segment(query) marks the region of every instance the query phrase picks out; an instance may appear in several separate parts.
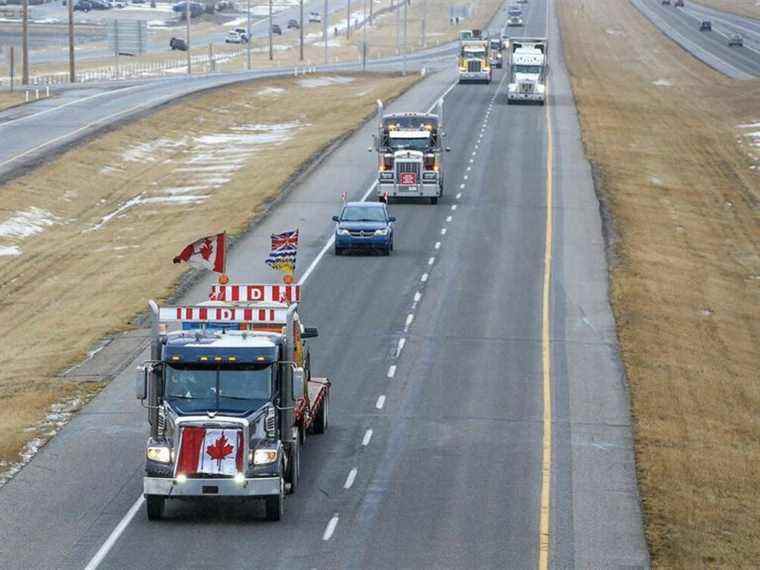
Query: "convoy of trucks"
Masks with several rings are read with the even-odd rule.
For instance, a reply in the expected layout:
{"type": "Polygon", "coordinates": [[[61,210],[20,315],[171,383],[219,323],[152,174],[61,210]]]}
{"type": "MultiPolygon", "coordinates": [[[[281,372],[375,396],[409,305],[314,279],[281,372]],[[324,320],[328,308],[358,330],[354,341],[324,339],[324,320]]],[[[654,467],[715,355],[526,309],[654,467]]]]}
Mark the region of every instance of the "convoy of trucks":
{"type": "Polygon", "coordinates": [[[443,146],[443,100],[439,100],[435,113],[398,113],[385,115],[383,103],[378,100],[378,131],[374,138],[378,161],[378,173],[377,196],[379,200],[390,201],[397,198],[429,198],[431,204],[436,204],[444,191],[444,152],[451,149],[443,146]]]}
{"type": "Polygon", "coordinates": [[[508,104],[518,101],[536,102],[543,105],[546,99],[546,76],[548,68],[548,42],[546,38],[510,38],[508,45],[508,60],[510,76],[507,93],[507,100],[508,104]]]}
{"type": "Polygon", "coordinates": [[[213,286],[210,300],[193,306],[159,307],[153,300],[149,304],[154,321],[150,358],[137,373],[137,397],[147,409],[150,436],[147,442],[144,487],[148,520],[161,519],[167,500],[233,497],[239,500],[254,499],[264,501],[266,518],[275,522],[283,516],[286,494],[296,492],[302,467],[301,451],[308,433],[322,434],[328,426],[328,407],[331,384],[328,379],[311,377],[309,349],[305,340],[317,336],[317,329],[302,326],[297,310],[301,286],[240,284],[213,286]]]}
{"type": "Polygon", "coordinates": [[[458,65],[458,73],[459,83],[470,82],[483,82],[490,83],[493,77],[490,56],[490,44],[487,38],[483,38],[480,30],[460,31],[460,39],[458,65]]]}

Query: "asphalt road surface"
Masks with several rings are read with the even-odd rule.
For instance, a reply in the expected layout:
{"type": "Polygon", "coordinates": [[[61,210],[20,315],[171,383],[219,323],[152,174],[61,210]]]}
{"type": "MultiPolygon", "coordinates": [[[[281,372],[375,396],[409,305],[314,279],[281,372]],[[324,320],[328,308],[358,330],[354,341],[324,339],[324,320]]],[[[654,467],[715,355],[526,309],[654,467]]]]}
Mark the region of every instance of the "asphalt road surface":
{"type": "MultiPolygon", "coordinates": [[[[320,338],[312,342],[312,369],[334,380],[329,431],[307,441],[301,487],[288,501],[284,521],[266,524],[258,505],[169,504],[166,521],[147,523],[141,499],[146,420],[133,395],[133,364],[128,367],[0,492],[0,565],[4,568],[443,568],[537,568],[541,521],[549,522],[548,558],[553,568],[648,567],[636,483],[627,395],[607,293],[607,275],[599,208],[583,150],[553,13],[547,30],[553,44],[551,98],[548,106],[506,106],[502,72],[491,85],[454,85],[455,69],[432,75],[388,107],[393,111],[429,109],[444,93],[447,139],[446,194],[439,204],[393,204],[390,211],[399,218],[394,255],[334,257],[327,246],[342,191],[355,200],[371,194],[376,157],[366,151],[375,124],[366,125],[287,193],[286,197],[231,252],[231,272],[238,281],[268,280],[271,275],[263,264],[270,233],[299,225],[302,237],[299,277],[304,280],[303,321],[320,329],[320,338]],[[542,473],[548,474],[550,495],[542,495],[542,473]]],[[[545,35],[547,20],[543,0],[531,0],[521,35],[545,35]]],[[[186,296],[188,302],[204,299],[211,280],[205,279],[186,296]]]]}
{"type": "Polygon", "coordinates": [[[673,40],[706,64],[731,77],[738,79],[751,79],[760,76],[760,22],[701,6],[688,0],[683,8],[676,8],[673,0],[671,5],[662,5],[661,0],[630,0],[639,11],[673,40]],[[742,34],[744,41],[744,47],[728,47],[728,39],[735,33],[742,34]],[[704,19],[712,22],[712,31],[699,31],[700,24],[704,19]]]}

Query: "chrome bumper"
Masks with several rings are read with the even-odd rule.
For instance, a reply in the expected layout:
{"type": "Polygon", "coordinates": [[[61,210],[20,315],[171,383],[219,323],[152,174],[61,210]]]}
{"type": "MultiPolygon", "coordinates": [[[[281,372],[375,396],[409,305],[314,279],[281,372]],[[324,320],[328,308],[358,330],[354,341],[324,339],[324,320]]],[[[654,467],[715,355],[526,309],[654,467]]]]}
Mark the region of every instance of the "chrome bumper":
{"type": "Polygon", "coordinates": [[[245,479],[244,483],[237,483],[232,479],[203,479],[189,478],[181,483],[172,478],[144,477],[144,495],[155,495],[167,497],[194,497],[235,496],[250,497],[279,495],[281,486],[279,477],[245,479]]]}
{"type": "Polygon", "coordinates": [[[382,197],[386,194],[391,197],[437,197],[441,195],[441,190],[438,181],[420,184],[415,186],[402,186],[392,183],[386,183],[380,182],[377,186],[377,196],[382,197]]]}
{"type": "Polygon", "coordinates": [[[507,96],[509,100],[516,100],[539,101],[543,101],[545,98],[545,94],[535,92],[531,93],[509,92],[508,91],[507,96]]]}
{"type": "Polygon", "coordinates": [[[490,72],[485,71],[477,72],[463,72],[459,71],[459,81],[490,81],[491,77],[490,72]]]}

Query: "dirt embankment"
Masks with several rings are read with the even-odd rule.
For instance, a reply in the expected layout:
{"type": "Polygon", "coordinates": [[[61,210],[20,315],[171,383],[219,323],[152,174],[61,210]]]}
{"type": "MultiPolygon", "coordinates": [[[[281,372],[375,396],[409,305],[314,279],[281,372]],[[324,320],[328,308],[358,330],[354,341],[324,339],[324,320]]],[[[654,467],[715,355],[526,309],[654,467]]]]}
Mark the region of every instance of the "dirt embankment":
{"type": "Polygon", "coordinates": [[[311,76],[305,78],[254,82],[190,97],[69,151],[27,175],[0,186],[3,199],[0,215],[0,319],[6,332],[0,347],[0,464],[0,472],[17,459],[19,450],[34,436],[49,437],[50,421],[41,431],[37,428],[54,403],[81,395],[80,403],[97,388],[58,377],[59,372],[82,360],[95,343],[109,333],[129,328],[130,319],[143,311],[147,298],[167,298],[173,291],[185,267],[172,265],[171,260],[184,245],[202,236],[225,230],[233,236],[243,231],[281,192],[285,184],[304,164],[333,141],[351,131],[374,112],[376,99],[392,100],[420,78],[409,76],[311,76]]]}
{"type": "Polygon", "coordinates": [[[707,68],[664,37],[625,0],[578,0],[558,3],[566,55],[580,116],[587,155],[601,171],[599,193],[611,212],[618,238],[614,245],[611,294],[625,367],[631,388],[639,481],[646,515],[646,531],[655,566],[666,568],[755,567],[760,559],[760,380],[760,81],[732,81],[707,68]]]}

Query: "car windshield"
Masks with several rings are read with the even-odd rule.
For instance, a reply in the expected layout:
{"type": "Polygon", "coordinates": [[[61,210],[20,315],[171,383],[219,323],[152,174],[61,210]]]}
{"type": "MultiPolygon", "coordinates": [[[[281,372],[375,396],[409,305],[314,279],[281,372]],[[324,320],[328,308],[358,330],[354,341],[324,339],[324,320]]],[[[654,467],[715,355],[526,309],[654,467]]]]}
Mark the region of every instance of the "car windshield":
{"type": "Polygon", "coordinates": [[[358,222],[362,221],[373,222],[386,222],[386,217],[383,208],[370,206],[348,206],[344,208],[340,218],[341,221],[358,222]]]}
{"type": "Polygon", "coordinates": [[[541,74],[541,66],[533,65],[513,65],[513,73],[534,74],[541,74]]]}
{"type": "Polygon", "coordinates": [[[165,398],[169,401],[174,400],[185,412],[194,412],[212,410],[231,412],[244,412],[260,405],[259,401],[271,399],[272,385],[272,365],[240,365],[233,367],[206,367],[170,365],[166,367],[165,378],[165,398]]]}
{"type": "Polygon", "coordinates": [[[394,137],[389,139],[389,145],[392,150],[412,150],[423,151],[429,148],[430,144],[429,141],[429,137],[421,138],[396,138],[394,137]]]}

